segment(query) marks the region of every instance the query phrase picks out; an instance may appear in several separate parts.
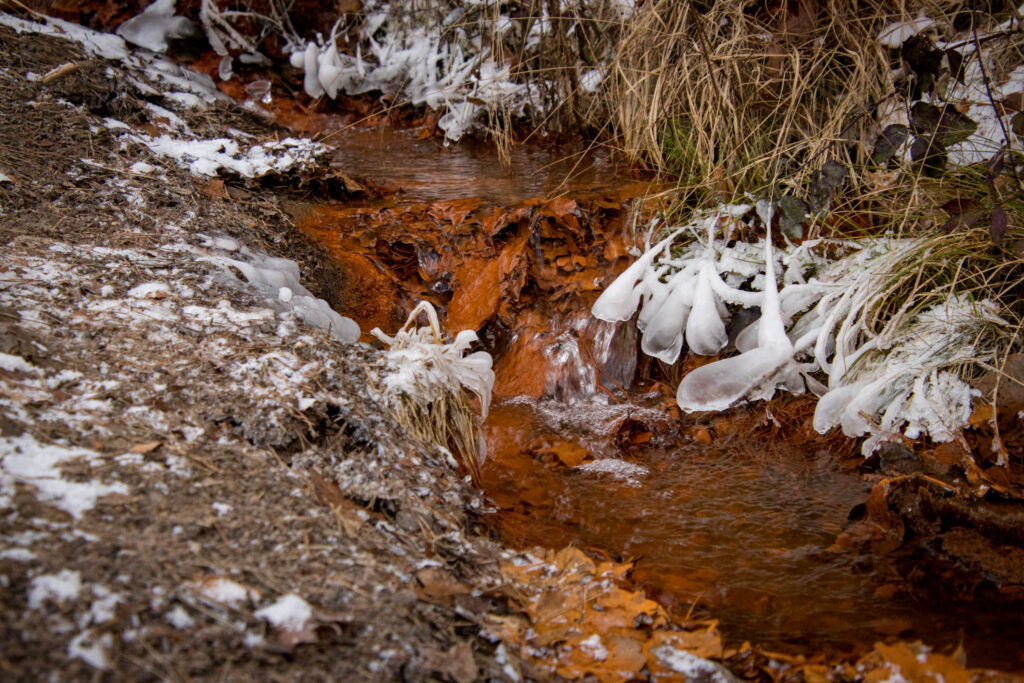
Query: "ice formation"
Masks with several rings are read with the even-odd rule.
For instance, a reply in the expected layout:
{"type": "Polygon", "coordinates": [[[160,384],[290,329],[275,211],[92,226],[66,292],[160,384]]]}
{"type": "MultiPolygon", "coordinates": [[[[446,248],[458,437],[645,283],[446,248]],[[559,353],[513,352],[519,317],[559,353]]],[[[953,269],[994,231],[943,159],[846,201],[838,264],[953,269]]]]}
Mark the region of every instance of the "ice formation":
{"type": "Polygon", "coordinates": [[[194,24],[186,17],[175,15],[176,0],[155,0],[138,15],[127,20],[117,28],[116,33],[130,43],[157,52],[166,52],[169,40],[192,36],[196,30],[194,24]]]}
{"type": "Polygon", "coordinates": [[[442,342],[439,324],[434,308],[428,302],[422,302],[415,307],[404,326],[393,336],[386,335],[377,327],[371,333],[390,347],[386,355],[389,366],[383,391],[386,400],[390,403],[405,396],[422,406],[428,406],[446,395],[466,389],[480,398],[482,415],[486,418],[495,377],[490,353],[479,351],[464,356],[470,345],[477,340],[477,334],[469,329],[458,333],[454,341],[446,344],[442,342]],[[422,311],[429,317],[429,326],[416,328],[415,321],[422,311]]]}
{"type": "MultiPolygon", "coordinates": [[[[355,343],[360,337],[360,327],[352,320],[335,312],[325,300],[316,297],[301,284],[298,263],[289,259],[267,256],[243,248],[239,252],[240,260],[221,255],[200,257],[218,265],[235,269],[267,299],[269,304],[277,309],[294,311],[305,323],[327,332],[343,343],[355,343]]],[[[223,251],[234,251],[237,247],[232,240],[218,239],[210,240],[210,245],[223,251]]]]}
{"type": "Polygon", "coordinates": [[[987,350],[976,347],[977,331],[985,326],[1006,326],[993,302],[972,302],[962,295],[907,317],[900,325],[890,324],[877,331],[867,320],[887,278],[920,243],[910,239],[882,239],[828,243],[844,254],[833,261],[818,255],[823,245],[816,241],[775,250],[769,238],[756,245],[728,242],[729,229],[737,221],[770,226],[774,207],[758,201],[755,219],[748,205],[728,206],[697,218],[651,248],[607,288],[591,310],[596,317],[610,321],[627,320],[640,308],[638,320],[644,353],[675,363],[684,344],[700,355],[714,355],[726,346],[725,324],[737,309],[759,307],[760,319],[736,335],[735,346],[740,353],[703,366],[683,377],[676,401],[686,411],[723,410],[739,402],[771,398],[779,388],[793,392],[811,391],[820,396],[813,424],[822,433],[838,425],[850,437],[869,435],[863,447],[865,454],[900,431],[910,439],[926,434],[936,441],[952,441],[969,416],[972,390],[955,372],[966,363],[983,360],[987,350]],[[705,238],[680,246],[672,244],[684,233],[705,238]]]}
{"type": "MultiPolygon", "coordinates": [[[[430,11],[411,12],[384,0],[367,0],[363,4],[363,19],[354,56],[337,49],[337,37],[342,25],[337,23],[328,37],[292,45],[291,65],[304,71],[304,90],[312,97],[336,97],[338,93],[356,94],[377,91],[389,98],[400,95],[411,103],[445,111],[437,124],[451,141],[460,139],[490,109],[499,107],[521,117],[527,107],[541,108],[537,88],[514,78],[509,64],[494,49],[511,34],[527,53],[534,51],[552,30],[547,4],[542,3],[540,15],[527,21],[510,17],[500,6],[481,10],[482,2],[459,4],[436,21],[425,20],[418,15],[441,8],[440,2],[430,11]],[[481,18],[471,19],[470,14],[478,9],[481,18]]],[[[580,74],[581,87],[590,93],[597,89],[604,77],[601,67],[584,69],[580,74]]],[[[634,4],[628,0],[617,0],[610,5],[623,19],[630,15],[634,4]]],[[[583,15],[587,6],[600,4],[601,0],[575,0],[576,11],[583,15]]]]}

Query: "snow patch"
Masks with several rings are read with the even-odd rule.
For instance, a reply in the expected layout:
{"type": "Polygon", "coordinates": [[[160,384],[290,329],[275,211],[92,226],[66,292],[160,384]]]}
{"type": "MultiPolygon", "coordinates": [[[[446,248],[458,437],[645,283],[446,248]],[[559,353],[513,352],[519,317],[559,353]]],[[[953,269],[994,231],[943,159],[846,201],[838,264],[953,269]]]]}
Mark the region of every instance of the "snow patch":
{"type": "Polygon", "coordinates": [[[257,618],[264,619],[276,628],[288,631],[301,631],[305,629],[313,616],[312,607],[302,598],[294,594],[287,594],[268,606],[257,610],[254,614],[257,618]]]}
{"type": "Polygon", "coordinates": [[[74,570],[64,569],[55,574],[47,574],[36,577],[31,581],[28,593],[28,605],[30,609],[39,609],[45,600],[52,600],[58,603],[74,600],[78,596],[82,586],[80,573],[74,570]]]}
{"type": "Polygon", "coordinates": [[[922,11],[914,20],[897,22],[888,25],[877,35],[877,40],[886,47],[896,49],[900,48],[906,40],[931,28],[935,25],[935,21],[931,19],[922,11]]]}
{"type": "Polygon", "coordinates": [[[5,437],[0,439],[0,499],[13,495],[14,483],[19,482],[30,484],[36,488],[42,500],[50,502],[77,518],[92,508],[100,497],[113,493],[128,493],[128,487],[122,483],[105,484],[92,480],[83,482],[64,479],[59,470],[61,464],[80,458],[92,463],[101,459],[97,452],[81,448],[39,444],[31,435],[26,434],[15,438],[5,437]]]}
{"type": "Polygon", "coordinates": [[[85,630],[70,641],[67,650],[68,657],[72,659],[80,659],[98,670],[105,670],[109,668],[107,653],[113,644],[112,636],[108,633],[97,636],[92,630],[85,630]]]}

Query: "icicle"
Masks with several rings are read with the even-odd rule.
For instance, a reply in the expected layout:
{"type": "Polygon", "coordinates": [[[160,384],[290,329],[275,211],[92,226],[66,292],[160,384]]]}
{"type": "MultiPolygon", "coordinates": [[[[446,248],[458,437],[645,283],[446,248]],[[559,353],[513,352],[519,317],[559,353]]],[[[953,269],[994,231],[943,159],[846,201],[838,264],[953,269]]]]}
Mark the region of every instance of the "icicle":
{"type": "Polygon", "coordinates": [[[592,307],[592,314],[597,318],[610,322],[618,322],[628,320],[637,310],[642,292],[636,285],[644,276],[662,250],[668,246],[682,230],[677,230],[643,255],[623,272],[601,295],[592,307]]]}
{"type": "Polygon", "coordinates": [[[686,342],[694,352],[701,355],[714,355],[728,343],[728,336],[716,305],[715,297],[707,271],[714,268],[713,264],[705,262],[701,267],[697,280],[693,306],[686,325],[686,342]]]}

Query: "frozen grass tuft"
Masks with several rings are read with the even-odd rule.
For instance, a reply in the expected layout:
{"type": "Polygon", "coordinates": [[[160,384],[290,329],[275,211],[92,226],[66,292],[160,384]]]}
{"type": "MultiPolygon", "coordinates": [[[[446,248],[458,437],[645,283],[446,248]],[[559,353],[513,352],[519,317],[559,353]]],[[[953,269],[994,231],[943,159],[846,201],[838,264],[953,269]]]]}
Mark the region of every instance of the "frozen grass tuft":
{"type": "Polygon", "coordinates": [[[481,417],[487,416],[494,379],[491,356],[482,350],[464,356],[470,345],[477,340],[476,333],[470,330],[461,331],[451,343],[443,343],[436,312],[429,302],[421,302],[414,309],[401,329],[392,338],[376,328],[371,333],[388,346],[387,357],[389,371],[378,391],[398,422],[410,433],[421,440],[443,447],[451,446],[460,465],[479,483],[480,475],[479,468],[485,454],[478,441],[478,417],[467,395],[467,390],[479,399],[481,417]],[[429,320],[425,327],[416,327],[416,320],[424,312],[429,320]]]}

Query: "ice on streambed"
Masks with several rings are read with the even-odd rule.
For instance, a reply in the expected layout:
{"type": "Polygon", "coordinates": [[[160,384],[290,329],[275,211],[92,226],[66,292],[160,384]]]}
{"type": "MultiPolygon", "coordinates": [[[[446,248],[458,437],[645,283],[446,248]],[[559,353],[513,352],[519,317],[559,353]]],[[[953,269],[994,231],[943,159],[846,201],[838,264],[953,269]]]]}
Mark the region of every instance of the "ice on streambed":
{"type": "MultiPolygon", "coordinates": [[[[301,284],[299,267],[296,262],[288,259],[259,254],[248,249],[239,249],[237,254],[246,260],[231,258],[225,255],[220,255],[204,258],[216,264],[235,269],[267,299],[269,305],[280,310],[290,310],[306,323],[318,329],[327,331],[338,340],[345,343],[355,343],[360,337],[360,327],[352,320],[335,312],[325,300],[316,297],[301,284]]],[[[211,246],[233,252],[238,244],[229,238],[212,238],[209,242],[211,246]]]]}
{"type": "Polygon", "coordinates": [[[169,40],[188,37],[196,33],[196,26],[186,17],[176,15],[176,0],[155,0],[138,15],[127,20],[117,28],[116,33],[130,43],[160,53],[167,51],[169,40]]]}
{"type": "Polygon", "coordinates": [[[952,441],[970,416],[972,389],[956,374],[963,365],[994,360],[992,350],[976,345],[981,328],[1007,325],[991,301],[974,302],[961,295],[877,330],[868,323],[883,282],[919,244],[910,238],[828,242],[829,248],[841,256],[826,260],[817,241],[775,249],[771,241],[772,204],[761,201],[752,212],[749,204],[726,206],[698,217],[649,249],[605,290],[592,309],[593,316],[610,321],[627,320],[640,309],[638,320],[644,353],[674,363],[685,345],[699,355],[713,355],[726,347],[725,326],[742,308],[759,308],[759,319],[736,335],[734,342],[739,353],[703,366],[684,376],[677,391],[678,407],[689,412],[724,410],[740,402],[771,399],[777,391],[812,392],[819,396],[813,426],[822,433],[838,425],[850,437],[869,436],[862,447],[865,455],[900,432],[911,439],[927,434],[935,441],[952,441]],[[767,226],[768,238],[758,245],[762,255],[756,259],[749,244],[729,244],[728,236],[737,221],[746,227],[767,226]],[[692,238],[687,244],[675,244],[682,234],[692,238]]]}

